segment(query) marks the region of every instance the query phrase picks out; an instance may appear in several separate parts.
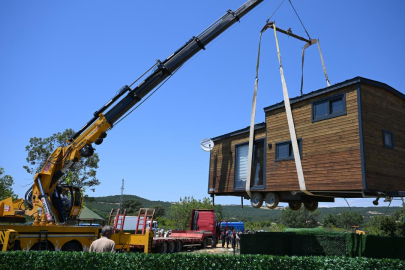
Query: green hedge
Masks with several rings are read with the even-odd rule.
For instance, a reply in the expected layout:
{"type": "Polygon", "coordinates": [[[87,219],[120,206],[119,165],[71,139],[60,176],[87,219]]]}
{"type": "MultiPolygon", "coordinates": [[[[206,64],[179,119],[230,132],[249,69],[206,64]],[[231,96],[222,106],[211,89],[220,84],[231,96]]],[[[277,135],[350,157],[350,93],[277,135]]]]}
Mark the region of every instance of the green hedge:
{"type": "Polygon", "coordinates": [[[46,270],[61,269],[71,270],[88,269],[95,269],[99,270],[108,269],[117,269],[121,270],[128,269],[215,269],[286,269],[291,270],[298,269],[302,270],[325,269],[405,269],[405,262],[400,260],[340,257],[280,257],[264,255],[243,255],[237,256],[221,255],[199,254],[154,254],[132,253],[99,253],[77,252],[34,252],[15,251],[13,252],[0,252],[0,270],[11,269],[42,269],[46,270]]]}
{"type": "Polygon", "coordinates": [[[266,254],[284,256],[339,256],[360,257],[400,259],[405,260],[405,237],[386,237],[350,234],[351,233],[315,233],[305,232],[295,233],[290,232],[286,233],[267,233],[245,234],[241,236],[241,254],[266,254]]]}

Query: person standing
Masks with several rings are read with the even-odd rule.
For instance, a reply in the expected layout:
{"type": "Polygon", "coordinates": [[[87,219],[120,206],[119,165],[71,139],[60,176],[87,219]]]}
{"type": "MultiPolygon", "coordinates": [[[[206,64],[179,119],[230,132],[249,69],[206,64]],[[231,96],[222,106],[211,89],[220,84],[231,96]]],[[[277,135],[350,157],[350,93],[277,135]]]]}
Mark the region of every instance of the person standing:
{"type": "Polygon", "coordinates": [[[97,239],[98,240],[93,241],[90,247],[89,252],[95,252],[99,253],[104,252],[115,252],[115,243],[112,239],[111,241],[110,239],[113,233],[113,227],[111,226],[104,226],[101,230],[101,234],[102,234],[101,238],[97,239]]]}
{"type": "Polygon", "coordinates": [[[225,236],[227,248],[229,248],[229,243],[230,239],[229,234],[230,230],[228,230],[230,229],[226,230],[226,235],[225,236]]]}
{"type": "Polygon", "coordinates": [[[222,248],[224,248],[225,244],[225,233],[224,229],[221,233],[222,248]]]}
{"type": "Polygon", "coordinates": [[[233,249],[235,249],[236,243],[236,232],[237,231],[233,230],[231,236],[231,240],[232,240],[231,244],[233,249]]]}

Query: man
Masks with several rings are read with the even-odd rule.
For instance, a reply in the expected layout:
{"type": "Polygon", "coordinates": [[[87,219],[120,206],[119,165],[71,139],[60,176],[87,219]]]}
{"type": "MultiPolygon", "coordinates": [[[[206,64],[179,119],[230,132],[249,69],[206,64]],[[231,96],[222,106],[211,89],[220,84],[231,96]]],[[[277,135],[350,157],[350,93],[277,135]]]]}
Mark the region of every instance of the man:
{"type": "Polygon", "coordinates": [[[231,235],[231,231],[229,228],[226,232],[226,242],[227,248],[229,248],[229,244],[231,235]]]}
{"type": "Polygon", "coordinates": [[[92,243],[89,250],[91,252],[99,252],[97,253],[104,252],[115,252],[115,242],[111,240],[110,239],[113,233],[113,227],[109,226],[104,226],[101,231],[102,236],[101,237],[101,238],[94,241],[92,243]]]}
{"type": "Polygon", "coordinates": [[[221,233],[222,247],[223,248],[224,248],[225,242],[225,231],[224,229],[221,233]]]}

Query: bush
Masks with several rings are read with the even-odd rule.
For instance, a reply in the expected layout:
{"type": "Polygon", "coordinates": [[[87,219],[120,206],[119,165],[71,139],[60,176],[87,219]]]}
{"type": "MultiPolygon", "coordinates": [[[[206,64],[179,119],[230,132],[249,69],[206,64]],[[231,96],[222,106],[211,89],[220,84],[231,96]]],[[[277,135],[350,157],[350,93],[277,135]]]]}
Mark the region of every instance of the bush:
{"type": "Polygon", "coordinates": [[[0,270],[9,269],[64,269],[68,270],[87,269],[96,269],[100,270],[107,269],[188,269],[284,269],[292,270],[297,269],[307,270],[305,269],[324,269],[405,269],[405,262],[399,260],[338,257],[282,257],[263,255],[245,255],[237,256],[221,255],[199,254],[154,254],[132,253],[98,253],[76,252],[33,252],[15,251],[0,253],[0,270]]]}

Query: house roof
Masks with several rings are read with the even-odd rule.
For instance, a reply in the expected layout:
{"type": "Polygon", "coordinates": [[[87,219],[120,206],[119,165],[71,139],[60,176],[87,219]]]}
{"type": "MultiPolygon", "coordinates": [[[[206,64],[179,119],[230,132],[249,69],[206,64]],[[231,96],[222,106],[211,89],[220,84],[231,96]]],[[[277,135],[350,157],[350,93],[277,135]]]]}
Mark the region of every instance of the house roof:
{"type": "Polygon", "coordinates": [[[89,220],[87,221],[93,220],[91,221],[99,220],[104,221],[104,219],[100,216],[85,206],[84,206],[79,216],[79,220],[89,220]]]}
{"type": "MultiPolygon", "coordinates": [[[[290,104],[294,104],[294,103],[308,99],[314,97],[346,87],[354,84],[361,83],[367,84],[381,88],[385,89],[405,100],[405,95],[397,90],[386,84],[376,81],[361,77],[355,77],[355,78],[344,81],[325,88],[320,89],[303,95],[298,97],[290,98],[290,104]]],[[[279,108],[284,107],[284,101],[278,103],[264,108],[264,112],[268,112],[279,108]]]]}
{"type": "MultiPolygon", "coordinates": [[[[324,88],[296,97],[290,99],[290,104],[294,104],[294,103],[308,99],[314,97],[346,87],[352,85],[359,83],[363,83],[385,89],[389,91],[395,95],[405,100],[405,95],[397,90],[388,85],[384,83],[357,76],[357,77],[341,82],[328,87],[324,88]]],[[[222,135],[212,138],[214,142],[219,140],[249,132],[250,126],[236,131],[235,131],[222,135]]],[[[264,108],[265,113],[276,109],[284,107],[284,101],[278,103],[264,108]]],[[[255,130],[263,128],[267,125],[263,122],[255,125],[255,130]]]]}

